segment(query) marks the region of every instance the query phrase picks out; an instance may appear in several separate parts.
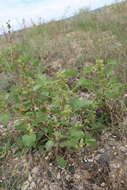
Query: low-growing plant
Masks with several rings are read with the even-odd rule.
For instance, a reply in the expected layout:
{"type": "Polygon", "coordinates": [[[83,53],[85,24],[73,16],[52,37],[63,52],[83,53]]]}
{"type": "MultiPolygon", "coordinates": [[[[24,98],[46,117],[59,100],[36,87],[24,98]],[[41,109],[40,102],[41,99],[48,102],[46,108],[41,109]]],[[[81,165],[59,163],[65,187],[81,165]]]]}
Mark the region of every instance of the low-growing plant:
{"type": "Polygon", "coordinates": [[[92,136],[87,130],[90,121],[94,122],[96,120],[95,115],[96,104],[94,101],[85,99],[80,97],[77,93],[74,93],[75,84],[70,88],[69,83],[70,77],[76,77],[78,71],[59,72],[52,78],[44,74],[43,70],[39,69],[35,70],[34,67],[39,66],[38,62],[27,57],[23,57],[11,64],[10,69],[14,72],[18,72],[17,79],[18,79],[17,83],[13,84],[10,88],[9,92],[5,92],[1,93],[1,110],[5,110],[6,113],[0,113],[1,122],[7,126],[8,118],[10,119],[10,115],[16,118],[14,125],[16,131],[20,131],[20,136],[16,138],[15,145],[20,146],[20,148],[28,150],[34,148],[48,150],[55,149],[56,155],[60,149],[66,148],[71,149],[77,149],[81,147],[86,144],[95,144],[95,141],[92,136]]]}
{"type": "Polygon", "coordinates": [[[45,69],[41,67],[39,61],[25,56],[12,63],[6,71],[15,73],[17,81],[10,86],[9,91],[3,90],[0,94],[1,101],[0,105],[1,109],[0,116],[0,121],[7,126],[8,122],[14,117],[16,118],[14,124],[14,130],[18,131],[20,135],[15,138],[12,141],[13,146],[17,146],[26,151],[26,152],[35,148],[41,150],[51,151],[52,148],[57,155],[61,149],[71,149],[75,150],[87,144],[94,145],[97,143],[92,136],[102,130],[105,125],[116,125],[122,118],[124,113],[123,106],[123,102],[122,98],[125,92],[126,84],[121,83],[115,73],[115,71],[119,65],[117,62],[111,60],[105,63],[101,60],[97,60],[95,64],[91,64],[85,67],[83,71],[79,72],[77,69],[68,71],[58,72],[52,77],[50,77],[44,73],[45,69]],[[82,92],[92,94],[92,98],[84,98],[79,94],[82,92]]]}
{"type": "Polygon", "coordinates": [[[15,118],[13,130],[18,132],[16,137],[11,132],[11,143],[12,147],[19,147],[19,151],[26,152],[34,149],[42,151],[53,151],[57,155],[64,150],[77,150],[86,145],[96,145],[95,135],[104,129],[104,127],[116,125],[121,121],[124,115],[126,107],[122,98],[126,88],[126,83],[121,83],[116,74],[117,69],[120,65],[116,62],[111,60],[105,63],[103,60],[97,60],[95,64],[89,64],[81,71],[74,69],[55,73],[52,77],[48,76],[45,72],[45,68],[40,65],[39,60],[24,56],[10,64],[9,69],[5,67],[6,73],[13,73],[16,77],[17,81],[11,85],[8,91],[4,90],[0,92],[0,109],[1,107],[0,116],[0,121],[3,125],[7,126],[11,118],[15,118]],[[89,94],[89,98],[83,97],[81,96],[81,92],[89,94]]]}
{"type": "Polygon", "coordinates": [[[126,107],[125,109],[123,97],[126,90],[126,80],[123,84],[119,79],[119,78],[121,74],[117,75],[116,76],[117,71],[120,66],[120,64],[115,61],[111,60],[107,61],[105,64],[103,60],[97,60],[95,64],[88,65],[84,70],[81,77],[80,78],[77,87],[81,87],[85,89],[89,92],[92,92],[96,103],[98,106],[97,110],[96,110],[99,117],[106,121],[107,120],[106,124],[108,124],[110,120],[113,126],[117,124],[123,119],[123,115],[125,114],[126,107]]]}

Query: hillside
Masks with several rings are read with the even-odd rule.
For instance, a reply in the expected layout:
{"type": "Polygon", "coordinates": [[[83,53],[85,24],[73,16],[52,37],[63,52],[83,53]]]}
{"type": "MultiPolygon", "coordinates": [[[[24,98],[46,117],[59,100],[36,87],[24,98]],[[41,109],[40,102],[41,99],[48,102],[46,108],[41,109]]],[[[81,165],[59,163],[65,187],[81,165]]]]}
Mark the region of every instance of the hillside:
{"type": "Polygon", "coordinates": [[[0,190],[69,190],[125,190],[127,186],[127,79],[127,1],[110,6],[106,7],[101,10],[93,12],[82,10],[76,16],[60,21],[53,21],[46,24],[34,25],[29,28],[25,27],[21,31],[13,32],[11,25],[7,25],[9,31],[0,38],[0,190]]]}

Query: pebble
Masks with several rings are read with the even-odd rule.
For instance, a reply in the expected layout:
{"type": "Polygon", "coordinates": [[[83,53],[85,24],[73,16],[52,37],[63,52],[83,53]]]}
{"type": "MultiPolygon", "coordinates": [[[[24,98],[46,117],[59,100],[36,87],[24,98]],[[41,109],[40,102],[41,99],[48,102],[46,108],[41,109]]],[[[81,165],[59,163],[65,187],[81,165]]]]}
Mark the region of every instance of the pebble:
{"type": "Polygon", "coordinates": [[[86,160],[84,162],[84,168],[87,169],[87,170],[92,168],[93,164],[93,162],[88,162],[90,161],[86,160]]]}
{"type": "Polygon", "coordinates": [[[33,190],[37,189],[36,188],[36,186],[35,182],[32,182],[30,185],[30,189],[33,190]]]}
{"type": "Polygon", "coordinates": [[[47,173],[48,177],[50,177],[51,179],[52,175],[51,171],[49,171],[48,169],[47,173]]]}
{"type": "Polygon", "coordinates": [[[80,175],[76,174],[75,173],[74,178],[79,179],[80,179],[80,175]]]}
{"type": "Polygon", "coordinates": [[[31,175],[29,175],[28,180],[30,182],[32,182],[33,179],[31,175]]]}
{"type": "Polygon", "coordinates": [[[37,184],[40,184],[42,180],[40,177],[38,180],[37,178],[37,184]]]}
{"type": "Polygon", "coordinates": [[[105,152],[101,154],[100,155],[97,161],[97,162],[102,165],[109,165],[109,160],[110,162],[109,156],[107,152],[105,152]]]}
{"type": "Polygon", "coordinates": [[[69,166],[69,168],[68,169],[71,174],[75,174],[75,167],[73,166],[69,166]]]}
{"type": "Polygon", "coordinates": [[[122,145],[119,149],[121,150],[119,151],[126,153],[127,151],[127,147],[123,146],[122,145]]]}
{"type": "Polygon", "coordinates": [[[60,173],[57,174],[57,179],[60,179],[61,177],[60,173]]]}
{"type": "Polygon", "coordinates": [[[39,167],[34,167],[31,172],[31,173],[35,175],[39,173],[39,167]]]}
{"type": "Polygon", "coordinates": [[[46,155],[45,160],[48,160],[49,158],[49,156],[47,156],[46,155]]]}
{"type": "Polygon", "coordinates": [[[103,182],[101,185],[101,187],[105,187],[107,185],[103,182]]]}
{"type": "Polygon", "coordinates": [[[112,167],[116,169],[119,168],[120,168],[120,164],[118,163],[115,163],[111,164],[112,167]]]}
{"type": "Polygon", "coordinates": [[[118,155],[117,154],[117,152],[114,152],[114,156],[118,155]]]}
{"type": "Polygon", "coordinates": [[[26,181],[22,186],[21,190],[28,190],[30,183],[29,185],[29,181],[26,181]]]}
{"type": "Polygon", "coordinates": [[[91,179],[90,173],[86,170],[85,170],[83,174],[83,178],[86,180],[91,179]]]}

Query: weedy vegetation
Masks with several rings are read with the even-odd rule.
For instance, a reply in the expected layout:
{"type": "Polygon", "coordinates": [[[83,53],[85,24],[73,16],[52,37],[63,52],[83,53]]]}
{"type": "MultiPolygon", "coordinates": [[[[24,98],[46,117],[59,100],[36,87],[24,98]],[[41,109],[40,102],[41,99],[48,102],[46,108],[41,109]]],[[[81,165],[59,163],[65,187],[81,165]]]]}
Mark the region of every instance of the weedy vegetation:
{"type": "Polygon", "coordinates": [[[98,12],[81,11],[78,15],[67,20],[34,26],[18,32],[11,32],[10,24],[8,35],[0,39],[0,122],[6,129],[5,134],[1,136],[0,158],[3,159],[13,152],[13,148],[17,148],[16,156],[30,152],[35,151],[45,152],[52,151],[57,161],[62,167],[68,163],[63,159],[67,151],[77,151],[81,148],[87,145],[96,146],[97,140],[103,130],[116,130],[121,127],[122,128],[121,124],[126,116],[127,106],[127,63],[126,54],[127,50],[126,25],[127,14],[126,13],[127,3],[125,3],[114,5],[98,12]],[[14,122],[12,126],[9,125],[10,122],[14,122]]]}

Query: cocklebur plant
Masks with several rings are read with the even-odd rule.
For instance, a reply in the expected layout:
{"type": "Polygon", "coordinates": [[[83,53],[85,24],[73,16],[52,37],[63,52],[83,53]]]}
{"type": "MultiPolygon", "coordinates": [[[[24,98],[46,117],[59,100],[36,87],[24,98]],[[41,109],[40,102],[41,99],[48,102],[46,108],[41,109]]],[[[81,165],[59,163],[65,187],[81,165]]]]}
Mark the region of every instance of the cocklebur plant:
{"type": "Polygon", "coordinates": [[[15,115],[16,121],[14,126],[16,131],[20,131],[20,135],[16,139],[15,145],[20,146],[20,149],[26,148],[26,150],[37,149],[41,148],[41,149],[49,151],[53,148],[55,152],[59,152],[59,149],[65,148],[70,149],[77,149],[87,144],[95,144],[95,141],[92,136],[88,133],[87,129],[90,121],[89,119],[93,120],[94,123],[95,117],[95,103],[86,99],[81,98],[78,94],[74,93],[73,88],[75,88],[75,84],[71,88],[69,85],[69,81],[71,76],[77,75],[77,71],[59,72],[55,74],[54,79],[48,76],[39,70],[39,68],[37,72],[32,71],[35,61],[25,57],[14,63],[11,67],[12,71],[18,71],[19,73],[17,77],[20,82],[16,84],[11,87],[9,92],[3,97],[3,103],[8,113],[11,113],[12,117],[15,115]],[[76,120],[72,120],[75,116],[76,120]]]}
{"type": "Polygon", "coordinates": [[[98,107],[97,111],[100,112],[101,119],[106,121],[106,124],[110,123],[108,122],[110,121],[113,125],[118,123],[119,122],[116,118],[122,119],[121,116],[123,117],[123,112],[125,112],[125,109],[123,109],[123,98],[122,98],[125,92],[126,88],[126,83],[121,83],[120,79],[119,81],[119,76],[116,75],[116,72],[119,67],[119,63],[115,61],[111,60],[107,61],[105,64],[103,60],[97,60],[95,64],[88,65],[84,70],[84,71],[81,75],[81,76],[77,85],[77,88],[81,87],[88,91],[88,92],[92,92],[94,95],[94,99],[98,106],[98,107]]]}
{"type": "MultiPolygon", "coordinates": [[[[120,116],[122,108],[122,97],[126,86],[120,82],[115,74],[115,70],[117,69],[118,63],[111,61],[105,63],[101,60],[97,60],[95,64],[91,64],[84,68],[84,70],[79,72],[77,69],[60,72],[55,73],[52,77],[48,76],[45,72],[45,67],[42,66],[37,59],[33,59],[30,57],[23,56],[11,64],[9,68],[8,73],[14,73],[17,80],[11,86],[8,91],[0,91],[0,105],[1,109],[0,116],[0,121],[6,126],[11,119],[11,118],[15,118],[14,126],[13,126],[18,135],[14,139],[11,133],[10,140],[12,137],[11,146],[19,147],[19,152],[27,152],[31,150],[49,151],[53,151],[56,157],[63,149],[76,151],[86,145],[90,145],[92,146],[96,145],[95,135],[101,132],[105,127],[113,125],[119,122],[114,118],[114,113],[118,116],[120,116]],[[90,98],[80,96],[82,91],[88,94],[93,94],[90,98]]],[[[5,68],[7,73],[6,67],[5,68]]]]}

